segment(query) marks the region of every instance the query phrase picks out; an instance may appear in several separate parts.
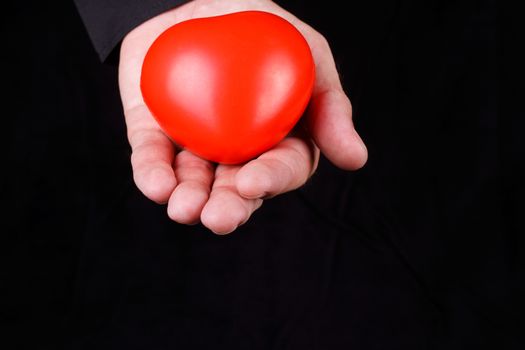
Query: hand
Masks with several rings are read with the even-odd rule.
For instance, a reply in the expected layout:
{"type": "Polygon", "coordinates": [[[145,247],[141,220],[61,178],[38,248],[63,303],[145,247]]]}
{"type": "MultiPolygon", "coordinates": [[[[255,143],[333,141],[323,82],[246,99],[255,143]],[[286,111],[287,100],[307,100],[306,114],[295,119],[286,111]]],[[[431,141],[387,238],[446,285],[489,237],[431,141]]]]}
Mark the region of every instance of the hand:
{"type": "Polygon", "coordinates": [[[320,150],[334,165],[347,170],[354,170],[363,166],[367,158],[366,147],[353,127],[350,101],[343,91],[328,43],[318,32],[269,0],[194,0],[162,14],[138,26],[125,37],[121,46],[119,72],[119,85],[132,153],[131,159],[136,186],[149,198],[158,203],[167,203],[168,216],[179,223],[192,224],[200,222],[218,235],[231,232],[248,220],[252,213],[262,205],[263,200],[302,186],[316,169],[320,150]],[[200,158],[186,150],[177,151],[176,147],[162,131],[144,103],[140,90],[140,76],[142,64],[148,48],[162,32],[176,23],[193,18],[221,15],[246,10],[259,10],[274,13],[288,20],[300,31],[309,43],[316,66],[316,79],[311,100],[302,126],[272,149],[244,165],[216,165],[200,158]]]}

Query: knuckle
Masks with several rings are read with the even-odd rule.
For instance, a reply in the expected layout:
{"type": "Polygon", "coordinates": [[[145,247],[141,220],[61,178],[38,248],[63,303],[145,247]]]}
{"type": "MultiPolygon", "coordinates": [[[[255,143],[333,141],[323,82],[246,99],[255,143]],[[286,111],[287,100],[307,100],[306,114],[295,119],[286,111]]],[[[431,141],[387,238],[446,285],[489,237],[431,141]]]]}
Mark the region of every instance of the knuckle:
{"type": "Polygon", "coordinates": [[[322,50],[330,50],[330,46],[328,41],[326,37],[322,34],[318,32],[314,32],[314,33],[311,38],[312,42],[312,44],[321,49],[322,50]]]}

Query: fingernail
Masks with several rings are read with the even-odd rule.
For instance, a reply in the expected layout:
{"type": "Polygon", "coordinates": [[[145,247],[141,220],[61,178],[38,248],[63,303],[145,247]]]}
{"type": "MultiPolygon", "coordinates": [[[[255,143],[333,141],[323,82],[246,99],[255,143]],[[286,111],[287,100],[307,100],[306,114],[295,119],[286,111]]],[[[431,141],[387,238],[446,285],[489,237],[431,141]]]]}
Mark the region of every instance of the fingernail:
{"type": "Polygon", "coordinates": [[[243,197],[246,199],[262,199],[268,196],[268,192],[264,191],[253,194],[255,193],[250,194],[246,194],[240,193],[242,197],[243,197]]]}
{"type": "Polygon", "coordinates": [[[360,145],[360,146],[365,154],[368,154],[368,150],[366,145],[357,131],[354,128],[354,132],[357,139],[360,145]]]}
{"type": "Polygon", "coordinates": [[[225,232],[216,232],[218,231],[211,230],[215,235],[222,236],[227,235],[231,233],[236,230],[237,227],[229,231],[225,232]]]}

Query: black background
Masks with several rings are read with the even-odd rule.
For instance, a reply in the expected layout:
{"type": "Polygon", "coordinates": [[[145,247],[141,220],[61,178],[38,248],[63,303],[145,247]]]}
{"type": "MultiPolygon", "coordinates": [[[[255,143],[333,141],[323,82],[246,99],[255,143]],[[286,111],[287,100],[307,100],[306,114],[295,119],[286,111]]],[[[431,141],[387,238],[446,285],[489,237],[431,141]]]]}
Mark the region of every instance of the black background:
{"type": "Polygon", "coordinates": [[[169,221],[164,208],[147,200],[134,186],[117,85],[117,65],[100,63],[73,3],[50,2],[7,6],[2,15],[2,85],[9,90],[2,103],[4,146],[2,178],[3,222],[0,273],[2,349],[377,349],[518,349],[524,347],[524,248],[525,220],[522,59],[517,50],[521,44],[517,10],[497,8],[495,1],[398,1],[286,1],[278,2],[325,35],[330,42],[346,89],[353,103],[355,124],[369,147],[369,163],[361,170],[351,173],[338,170],[322,159],[320,169],[302,189],[267,201],[246,225],[227,237],[217,237],[201,226],[187,227],[169,221]]]}

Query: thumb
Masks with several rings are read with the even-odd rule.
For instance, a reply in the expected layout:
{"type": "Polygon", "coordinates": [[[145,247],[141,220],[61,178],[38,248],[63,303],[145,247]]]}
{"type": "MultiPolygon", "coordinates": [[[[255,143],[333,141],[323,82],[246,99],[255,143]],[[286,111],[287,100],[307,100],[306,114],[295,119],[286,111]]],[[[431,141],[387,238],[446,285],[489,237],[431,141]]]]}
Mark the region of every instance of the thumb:
{"type": "Polygon", "coordinates": [[[355,170],[361,168],[367,162],[367,149],[364,143],[354,127],[352,120],[352,108],[349,100],[342,90],[336,89],[332,89],[312,96],[307,112],[307,123],[310,134],[321,151],[333,164],[340,168],[347,170],[355,170]]]}
{"type": "Polygon", "coordinates": [[[367,148],[355,129],[352,120],[352,107],[349,99],[343,91],[332,53],[327,41],[317,32],[309,42],[316,67],[316,77],[311,98],[306,115],[309,132],[322,153],[335,165],[346,170],[355,170],[362,167],[367,162],[367,148]]]}

